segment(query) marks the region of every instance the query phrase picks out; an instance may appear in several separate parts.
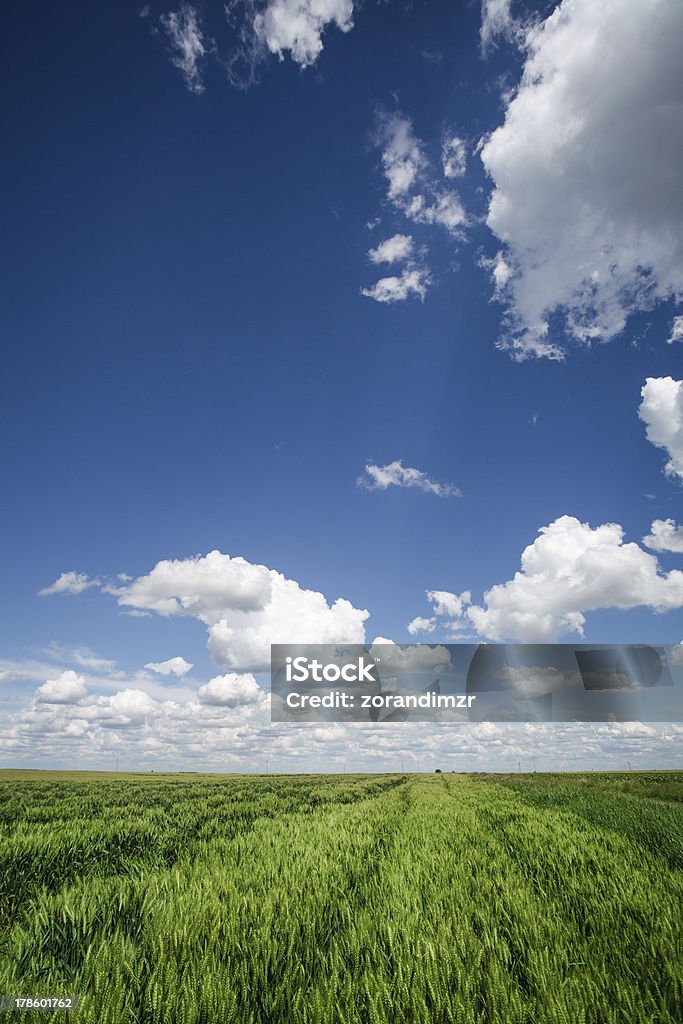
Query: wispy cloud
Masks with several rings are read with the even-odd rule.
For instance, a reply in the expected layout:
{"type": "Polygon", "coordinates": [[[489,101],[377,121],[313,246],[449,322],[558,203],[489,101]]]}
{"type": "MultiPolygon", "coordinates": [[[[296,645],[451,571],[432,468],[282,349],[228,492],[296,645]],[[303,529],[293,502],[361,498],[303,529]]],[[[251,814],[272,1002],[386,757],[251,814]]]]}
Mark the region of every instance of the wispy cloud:
{"type": "Polygon", "coordinates": [[[193,665],[180,656],[177,656],[160,663],[150,662],[145,664],[145,668],[163,676],[172,675],[182,677],[192,669],[193,665]]]}
{"type": "MultiPolygon", "coordinates": [[[[406,217],[416,223],[442,226],[456,237],[462,237],[468,219],[457,193],[452,189],[441,184],[432,171],[425,153],[424,144],[416,137],[411,120],[400,113],[378,115],[376,141],[382,151],[381,160],[388,187],[387,194],[389,201],[406,217]]],[[[443,165],[453,173],[465,158],[463,142],[453,136],[451,140],[455,147],[443,165]]]]}
{"type": "MultiPolygon", "coordinates": [[[[381,149],[381,165],[387,184],[387,201],[402,217],[414,224],[443,227],[455,239],[463,238],[468,218],[457,193],[437,178],[426,155],[424,144],[415,134],[410,119],[398,112],[392,114],[380,113],[377,117],[374,143],[381,149]]],[[[400,276],[392,276],[381,279],[372,286],[360,289],[362,294],[383,303],[401,302],[412,295],[423,299],[433,280],[427,263],[428,249],[422,245],[415,254],[413,236],[399,233],[369,251],[370,260],[376,263],[406,260],[407,264],[400,276]]],[[[454,178],[464,173],[466,154],[465,141],[450,132],[444,139],[441,153],[444,178],[454,178]]]]}
{"type": "Polygon", "coordinates": [[[683,341],[683,316],[676,316],[673,320],[671,328],[671,332],[667,340],[668,345],[679,341],[683,341]]]}
{"type": "Polygon", "coordinates": [[[359,486],[369,490],[385,490],[392,486],[416,489],[442,497],[462,496],[460,491],[453,483],[440,483],[429,478],[426,473],[415,468],[403,466],[402,460],[397,460],[382,467],[371,462],[367,463],[364,470],[364,474],[358,477],[357,482],[359,486]]]}
{"type": "Polygon", "coordinates": [[[460,177],[466,173],[467,149],[465,141],[457,135],[450,133],[444,137],[442,145],[442,152],[441,157],[444,177],[448,179],[460,177]]]}
{"type": "Polygon", "coordinates": [[[379,279],[373,286],[361,289],[361,294],[378,302],[387,304],[404,301],[411,297],[424,298],[431,280],[429,274],[426,270],[417,268],[405,268],[399,276],[394,275],[379,279]]]}
{"type": "Polygon", "coordinates": [[[520,31],[520,24],[513,16],[511,10],[511,0],[482,0],[480,35],[481,48],[484,55],[488,53],[496,40],[500,37],[508,39],[514,38],[520,31]]]}
{"type": "Polygon", "coordinates": [[[50,585],[37,592],[41,596],[47,596],[57,594],[78,594],[91,587],[99,585],[100,581],[96,579],[89,578],[86,574],[72,571],[62,572],[58,578],[50,585]]]}
{"type": "Polygon", "coordinates": [[[171,43],[173,53],[171,61],[182,73],[186,86],[191,93],[200,94],[204,92],[201,70],[201,63],[211,45],[205,41],[197,11],[192,5],[184,4],[177,11],[162,15],[160,19],[163,28],[171,43]]]}

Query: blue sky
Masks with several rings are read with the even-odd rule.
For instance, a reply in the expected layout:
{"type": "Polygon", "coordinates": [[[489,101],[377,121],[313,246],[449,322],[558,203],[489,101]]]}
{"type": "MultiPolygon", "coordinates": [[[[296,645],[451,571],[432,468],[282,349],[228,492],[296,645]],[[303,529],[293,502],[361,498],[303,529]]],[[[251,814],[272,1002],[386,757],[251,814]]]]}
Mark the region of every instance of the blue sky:
{"type": "MultiPolygon", "coordinates": [[[[460,768],[505,767],[548,750],[547,732],[514,727],[348,733],[338,727],[304,731],[269,726],[260,684],[265,642],[374,639],[641,642],[678,643],[683,639],[681,484],[683,480],[681,94],[678,60],[683,18],[675,0],[566,0],[561,4],[352,4],[350,0],[264,0],[234,7],[230,24],[221,5],[20,5],[8,13],[4,81],[3,378],[4,577],[0,677],[0,762],[10,764],[109,766],[116,751],[128,767],[178,765],[253,770],[267,758],[282,769],[389,766],[438,754],[460,768]],[[193,668],[149,669],[179,657],[193,668]]],[[[606,727],[602,734],[567,726],[565,766],[622,766],[624,744],[639,763],[664,767],[681,759],[681,731],[674,726],[606,727]]]]}

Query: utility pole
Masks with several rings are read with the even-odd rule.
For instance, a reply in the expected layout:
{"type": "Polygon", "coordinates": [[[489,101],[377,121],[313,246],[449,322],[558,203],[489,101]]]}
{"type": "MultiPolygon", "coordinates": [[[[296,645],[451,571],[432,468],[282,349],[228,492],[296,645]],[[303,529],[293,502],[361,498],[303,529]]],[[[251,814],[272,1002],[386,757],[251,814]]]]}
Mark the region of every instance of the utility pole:
{"type": "Polygon", "coordinates": [[[266,774],[270,773],[269,772],[269,761],[270,760],[266,759],[266,774]]]}

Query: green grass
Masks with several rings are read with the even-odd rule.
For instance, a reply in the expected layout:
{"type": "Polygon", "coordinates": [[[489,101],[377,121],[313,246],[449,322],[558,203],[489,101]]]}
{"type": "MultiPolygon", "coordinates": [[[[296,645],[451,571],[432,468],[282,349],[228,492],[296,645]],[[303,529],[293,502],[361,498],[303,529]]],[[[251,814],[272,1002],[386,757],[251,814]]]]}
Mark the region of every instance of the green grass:
{"type": "MultiPolygon", "coordinates": [[[[683,776],[673,773],[573,776],[97,776],[0,772],[0,994],[77,994],[83,1005],[70,1019],[98,1024],[195,1022],[205,1024],[414,1024],[679,1024],[683,1019],[683,776]]],[[[61,1016],[33,1014],[29,1019],[59,1020],[61,1016]]]]}

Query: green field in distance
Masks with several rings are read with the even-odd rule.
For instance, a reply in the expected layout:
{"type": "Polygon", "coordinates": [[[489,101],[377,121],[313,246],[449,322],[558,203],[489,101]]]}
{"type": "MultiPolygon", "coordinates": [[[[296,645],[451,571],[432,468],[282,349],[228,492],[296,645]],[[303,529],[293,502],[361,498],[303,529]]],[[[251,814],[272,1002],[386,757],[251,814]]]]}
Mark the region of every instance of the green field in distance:
{"type": "Polygon", "coordinates": [[[280,776],[154,775],[0,771],[0,995],[80,997],[77,1011],[0,1015],[4,1020],[65,1020],[100,1024],[430,1024],[680,1024],[683,1019],[683,775],[676,772],[512,775],[362,775],[280,776]]]}

